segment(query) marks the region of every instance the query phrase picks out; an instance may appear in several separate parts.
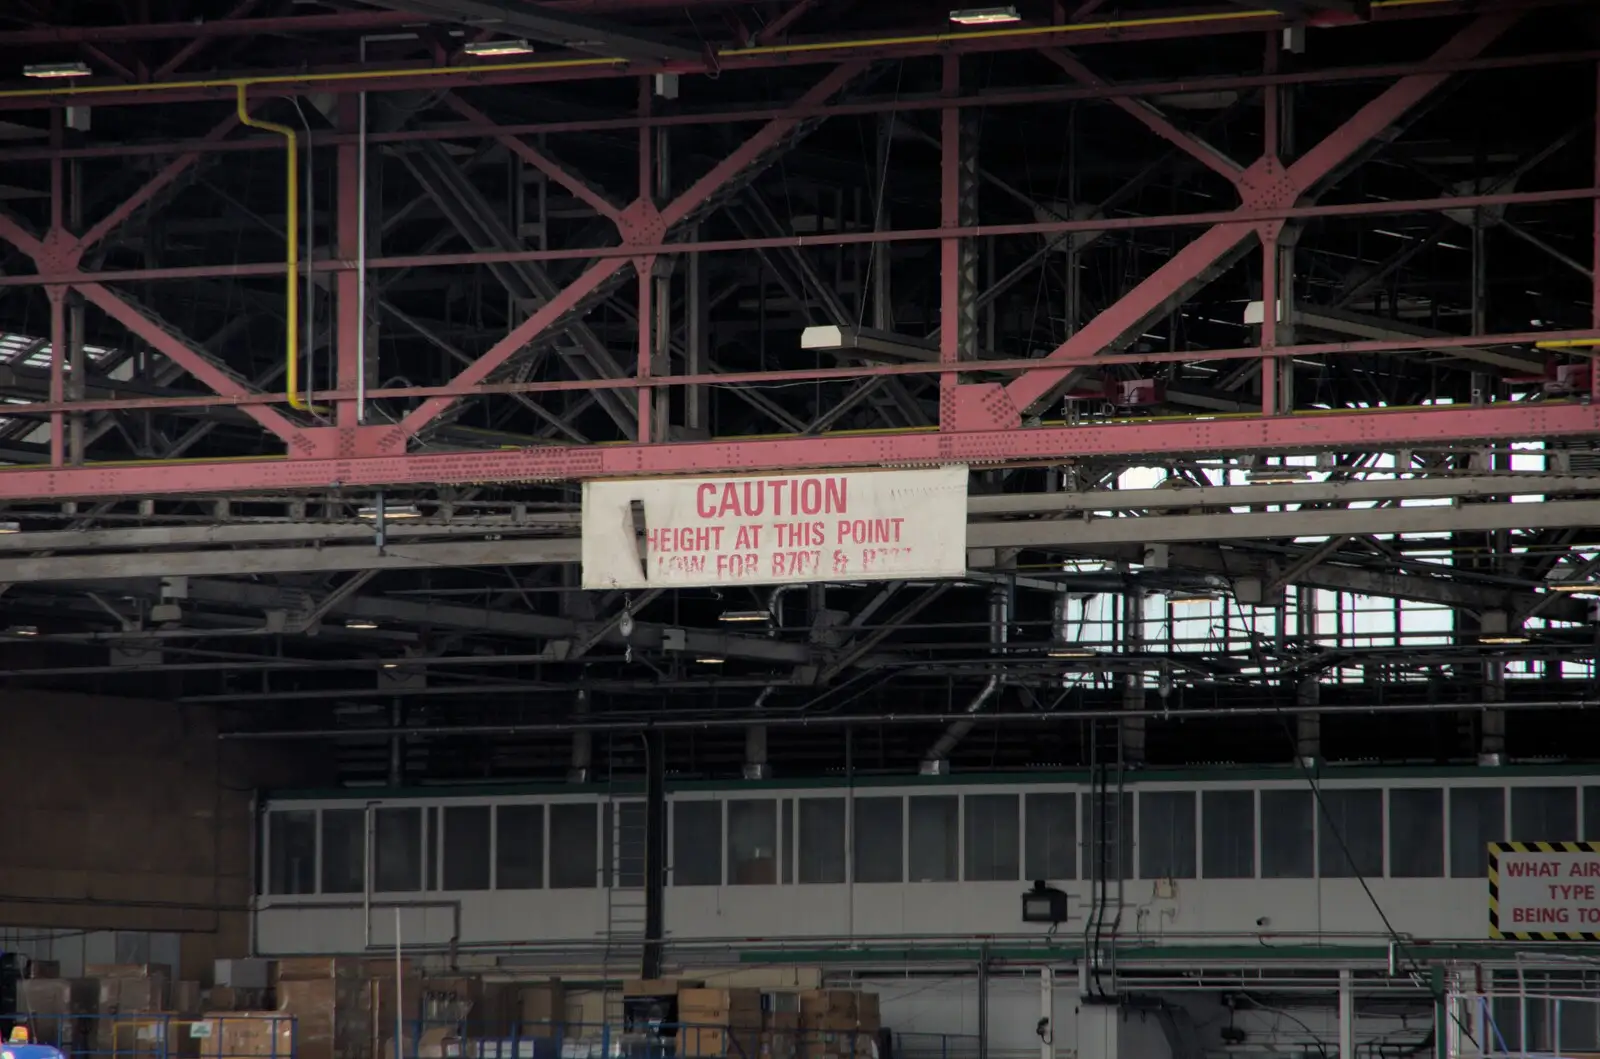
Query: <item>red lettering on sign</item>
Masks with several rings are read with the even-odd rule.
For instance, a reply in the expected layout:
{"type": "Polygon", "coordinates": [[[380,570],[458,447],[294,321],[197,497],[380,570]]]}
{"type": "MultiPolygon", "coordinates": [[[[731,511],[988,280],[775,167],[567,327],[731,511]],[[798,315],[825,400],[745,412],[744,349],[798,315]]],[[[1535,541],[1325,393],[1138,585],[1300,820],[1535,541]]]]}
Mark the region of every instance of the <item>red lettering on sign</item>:
{"type": "Polygon", "coordinates": [[[845,514],[848,509],[848,480],[842,477],[794,479],[780,478],[701,483],[696,489],[696,512],[703,519],[747,518],[769,514],[775,517],[793,517],[798,515],[845,514]]]}
{"type": "Polygon", "coordinates": [[[1562,925],[1569,923],[1569,911],[1565,908],[1534,908],[1516,907],[1511,910],[1511,923],[1516,924],[1536,925],[1543,924],[1551,924],[1562,925]]]}

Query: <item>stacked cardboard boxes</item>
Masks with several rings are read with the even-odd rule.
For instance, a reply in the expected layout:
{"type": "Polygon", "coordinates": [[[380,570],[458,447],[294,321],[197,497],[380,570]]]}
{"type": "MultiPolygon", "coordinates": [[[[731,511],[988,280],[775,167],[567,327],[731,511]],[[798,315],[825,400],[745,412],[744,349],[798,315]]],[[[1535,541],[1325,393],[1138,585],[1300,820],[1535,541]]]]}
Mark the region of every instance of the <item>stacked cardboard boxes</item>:
{"type": "Polygon", "coordinates": [[[68,1051],[86,1051],[92,1049],[99,998],[98,983],[92,979],[28,979],[19,983],[19,1000],[21,1009],[32,1015],[32,1031],[39,1043],[52,1045],[68,1051]]]}
{"type": "Polygon", "coordinates": [[[200,1059],[257,1059],[262,1056],[289,1059],[295,1054],[296,1044],[293,1020],[279,1012],[262,1011],[246,1012],[209,1012],[201,1020],[191,1024],[190,1034],[197,1044],[200,1059]]]}
{"type": "Polygon", "coordinates": [[[759,990],[742,988],[726,989],[686,988],[678,991],[679,1054],[686,1057],[732,1057],[736,1059],[758,1059],[763,1028],[762,996],[759,990]]]}
{"type": "Polygon", "coordinates": [[[297,1053],[303,1059],[372,1059],[371,1009],[369,1005],[369,991],[364,979],[349,977],[325,977],[301,980],[279,980],[277,987],[278,1009],[282,1014],[295,1016],[297,1053]]]}
{"type": "Polygon", "coordinates": [[[881,1025],[877,994],[853,990],[828,989],[804,992],[800,997],[801,1048],[804,1059],[869,1059],[876,1054],[876,1037],[881,1025]]]}

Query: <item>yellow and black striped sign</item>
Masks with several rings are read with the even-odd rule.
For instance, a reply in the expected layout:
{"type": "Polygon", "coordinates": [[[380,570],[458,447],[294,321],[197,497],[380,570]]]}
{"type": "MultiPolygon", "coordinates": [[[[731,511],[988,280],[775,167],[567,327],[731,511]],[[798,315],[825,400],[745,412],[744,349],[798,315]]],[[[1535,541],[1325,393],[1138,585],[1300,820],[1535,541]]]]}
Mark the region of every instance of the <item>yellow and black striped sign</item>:
{"type": "Polygon", "coordinates": [[[1500,922],[1500,856],[1505,853],[1534,854],[1540,853],[1561,854],[1600,853],[1600,842],[1511,842],[1488,843],[1489,918],[1491,938],[1529,941],[1600,941],[1600,931],[1532,931],[1502,930],[1500,922]]]}

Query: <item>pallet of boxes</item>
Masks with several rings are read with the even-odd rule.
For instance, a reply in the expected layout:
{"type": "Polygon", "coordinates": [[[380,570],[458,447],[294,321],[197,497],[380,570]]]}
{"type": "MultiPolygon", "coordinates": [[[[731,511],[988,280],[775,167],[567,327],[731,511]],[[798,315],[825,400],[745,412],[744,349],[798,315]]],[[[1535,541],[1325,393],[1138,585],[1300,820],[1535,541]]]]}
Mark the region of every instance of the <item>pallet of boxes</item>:
{"type": "Polygon", "coordinates": [[[799,999],[799,1026],[798,1059],[877,1059],[877,1038],[881,1025],[877,994],[856,990],[825,989],[802,992],[799,999]]]}
{"type": "Polygon", "coordinates": [[[686,1059],[760,1059],[763,1031],[763,999],[760,990],[748,988],[680,988],[677,994],[678,1054],[686,1059]]]}

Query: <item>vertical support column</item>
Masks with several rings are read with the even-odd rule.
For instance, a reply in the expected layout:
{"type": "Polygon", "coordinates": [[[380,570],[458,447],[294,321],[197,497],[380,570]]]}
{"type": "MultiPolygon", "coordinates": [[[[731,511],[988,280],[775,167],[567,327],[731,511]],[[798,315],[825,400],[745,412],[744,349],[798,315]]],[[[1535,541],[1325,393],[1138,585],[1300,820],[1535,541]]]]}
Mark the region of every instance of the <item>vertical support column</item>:
{"type": "MultiPolygon", "coordinates": [[[[670,256],[655,259],[653,265],[654,301],[652,376],[670,375],[670,347],[672,335],[671,302],[672,275],[675,269],[676,258],[670,256]]],[[[657,202],[670,202],[673,193],[669,135],[670,129],[664,126],[655,130],[655,193],[657,202]]],[[[641,441],[652,440],[667,441],[671,436],[671,391],[662,387],[654,392],[652,420],[657,437],[649,438],[641,432],[641,441]]]]}
{"type": "MultiPolygon", "coordinates": [[[[637,323],[638,327],[637,376],[642,384],[651,377],[655,350],[653,337],[654,319],[654,283],[653,272],[656,259],[652,256],[635,260],[638,282],[637,323]]],[[[638,131],[638,198],[647,201],[655,201],[655,153],[653,149],[653,128],[642,123],[638,131]]],[[[647,445],[656,440],[653,416],[654,395],[649,385],[640,385],[637,395],[638,442],[647,445]]],[[[647,75],[640,78],[638,111],[641,118],[650,118],[652,110],[652,78],[647,75]]]]}
{"type": "MultiPolygon", "coordinates": [[[[68,288],[61,286],[48,286],[46,292],[50,307],[50,336],[51,346],[49,392],[50,402],[58,404],[63,401],[65,392],[64,382],[66,349],[68,342],[65,302],[68,288]]],[[[59,468],[65,464],[65,418],[61,410],[50,414],[50,464],[59,468]]]]}
{"type": "MultiPolygon", "coordinates": [[[[961,278],[962,254],[961,239],[946,237],[940,240],[940,364],[954,364],[960,359],[962,348],[961,278]]],[[[951,104],[941,111],[941,176],[940,223],[942,228],[951,229],[960,225],[961,191],[961,117],[959,108],[951,104]]],[[[952,425],[958,380],[956,375],[949,373],[940,375],[940,428],[945,429],[952,425]]],[[[960,87],[960,58],[952,53],[943,57],[943,93],[948,98],[958,95],[960,87]]]]}
{"type": "Polygon", "coordinates": [[[1040,1041],[1039,1059],[1055,1059],[1054,1043],[1056,1027],[1054,1016],[1054,978],[1053,969],[1045,967],[1040,970],[1040,1020],[1038,1024],[1040,1041]]]}
{"type": "Polygon", "coordinates": [[[664,740],[661,731],[648,731],[643,736],[646,749],[645,804],[645,902],[641,978],[657,979],[662,977],[664,958],[664,902],[666,859],[666,806],[664,788],[665,765],[664,740]]]}
{"type": "Polygon", "coordinates": [[[654,279],[653,274],[655,259],[654,255],[635,259],[638,282],[638,325],[637,378],[641,384],[637,393],[638,440],[642,445],[657,440],[652,414],[654,401],[653,390],[648,384],[651,375],[655,348],[653,338],[654,312],[654,279]]]}
{"type": "MultiPolygon", "coordinates": [[[[1277,346],[1280,315],[1278,240],[1282,222],[1269,222],[1259,228],[1262,245],[1262,270],[1261,291],[1263,312],[1259,343],[1266,354],[1277,346]]],[[[1269,84],[1264,91],[1264,156],[1275,162],[1279,160],[1281,123],[1279,87],[1269,84]]],[[[1271,416],[1280,413],[1278,370],[1279,362],[1275,356],[1263,355],[1260,368],[1261,411],[1263,415],[1271,416]]],[[[1264,67],[1268,75],[1277,73],[1279,53],[1278,43],[1273,34],[1269,32],[1266,36],[1264,67]]]]}
{"type": "Polygon", "coordinates": [[[1349,968],[1343,968],[1339,972],[1338,1015],[1339,1059],[1355,1059],[1354,1042],[1354,1008],[1352,972],[1349,968]]]}
{"type": "MultiPolygon", "coordinates": [[[[697,376],[705,375],[708,369],[710,332],[707,311],[707,290],[703,256],[697,252],[688,255],[684,294],[685,300],[686,374],[697,376]]],[[[687,435],[694,440],[710,437],[709,390],[704,385],[694,384],[684,388],[684,423],[687,435]]],[[[692,238],[698,241],[701,232],[697,225],[692,238]]]]}
{"type": "MultiPolygon", "coordinates": [[[[1592,326],[1600,331],[1600,64],[1596,65],[1597,78],[1594,121],[1595,131],[1595,149],[1593,183],[1597,193],[1593,206],[1592,308],[1592,326]]],[[[1600,401],[1600,355],[1590,357],[1591,371],[1591,397],[1600,401]]]]}
{"type": "MultiPolygon", "coordinates": [[[[50,337],[51,345],[49,398],[52,403],[61,403],[65,393],[64,381],[66,348],[68,343],[65,310],[66,286],[54,286],[45,288],[50,307],[50,337]]],[[[58,154],[50,161],[50,211],[52,232],[58,232],[63,228],[65,207],[65,182],[62,158],[58,154]]],[[[65,461],[65,416],[59,410],[50,415],[50,462],[52,466],[62,466],[65,461]]],[[[59,151],[64,142],[64,114],[60,106],[51,110],[51,146],[59,151]]]]}
{"type": "Polygon", "coordinates": [[[1262,255],[1262,275],[1261,288],[1263,308],[1260,342],[1263,352],[1260,371],[1261,409],[1263,415],[1271,416],[1280,413],[1278,372],[1279,360],[1272,353],[1277,344],[1277,327],[1279,314],[1278,269],[1278,234],[1280,226],[1276,221],[1261,227],[1262,255]]]}
{"type": "MultiPolygon", "coordinates": [[[[1133,656],[1144,651],[1144,614],[1145,594],[1142,588],[1135,586],[1127,591],[1123,597],[1124,604],[1122,650],[1133,656]]],[[[1130,716],[1121,720],[1121,762],[1128,767],[1140,768],[1145,764],[1146,722],[1144,716],[1130,716]]],[[[1131,711],[1143,710],[1146,703],[1146,673],[1141,670],[1127,673],[1124,678],[1123,707],[1131,711]]],[[[1131,842],[1132,822],[1121,818],[1121,804],[1116,805],[1119,848],[1117,854],[1120,859],[1120,842],[1131,842]]]]}
{"type": "MultiPolygon", "coordinates": [[[[354,393],[359,390],[363,358],[361,344],[364,339],[362,323],[364,286],[360,271],[345,269],[336,273],[335,290],[337,319],[335,344],[336,388],[342,392],[354,393]]],[[[361,183],[362,171],[360,155],[365,144],[342,142],[336,149],[336,249],[340,261],[357,261],[362,256],[361,235],[362,223],[361,212],[365,205],[361,183]]],[[[341,132],[358,131],[360,102],[354,95],[343,95],[338,100],[337,122],[341,132]]],[[[339,400],[335,406],[335,423],[340,428],[355,427],[361,420],[360,402],[353,397],[339,400]]]]}
{"type": "Polygon", "coordinates": [[[990,963],[989,948],[985,942],[980,948],[980,955],[977,968],[977,1059],[988,1059],[990,963]]]}
{"type": "MultiPolygon", "coordinates": [[[[894,243],[872,243],[869,252],[871,294],[870,311],[873,327],[881,331],[895,330],[892,287],[892,251],[894,243]]],[[[877,183],[871,190],[874,200],[874,232],[886,231],[890,225],[890,207],[887,198],[887,179],[896,114],[890,113],[881,117],[877,125],[875,169],[877,183]]]]}

